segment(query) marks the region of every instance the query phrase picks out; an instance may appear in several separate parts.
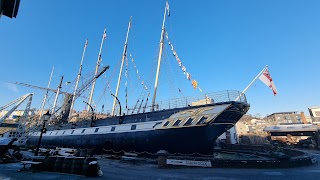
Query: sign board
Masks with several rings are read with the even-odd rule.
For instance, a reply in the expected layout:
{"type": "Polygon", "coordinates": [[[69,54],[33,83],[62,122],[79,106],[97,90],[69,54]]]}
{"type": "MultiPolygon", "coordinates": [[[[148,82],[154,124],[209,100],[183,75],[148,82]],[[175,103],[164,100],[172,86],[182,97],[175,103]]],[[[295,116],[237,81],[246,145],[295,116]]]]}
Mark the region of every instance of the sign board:
{"type": "Polygon", "coordinates": [[[183,160],[171,159],[167,159],[166,162],[167,164],[172,165],[178,165],[191,166],[206,167],[212,167],[211,161],[207,160],[209,161],[203,161],[187,160],[183,160]]]}

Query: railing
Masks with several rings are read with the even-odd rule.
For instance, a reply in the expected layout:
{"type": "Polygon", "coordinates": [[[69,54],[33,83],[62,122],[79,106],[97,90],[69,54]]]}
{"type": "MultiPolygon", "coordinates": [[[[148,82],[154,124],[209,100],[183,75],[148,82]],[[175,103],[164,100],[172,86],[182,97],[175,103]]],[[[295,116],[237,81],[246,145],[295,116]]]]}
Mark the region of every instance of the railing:
{"type": "MultiPolygon", "coordinates": [[[[211,93],[207,93],[197,96],[180,98],[161,101],[156,102],[155,108],[155,111],[159,111],[167,109],[178,108],[179,108],[198,105],[202,104],[206,104],[217,103],[233,101],[242,102],[247,102],[245,94],[242,94],[241,92],[233,90],[227,90],[218,92],[211,93]]],[[[143,102],[142,108],[141,106],[139,113],[138,110],[139,104],[134,110],[134,106],[130,107],[128,112],[129,114],[133,114],[142,113],[144,108],[143,109],[144,104],[143,102]]],[[[145,112],[150,112],[152,108],[151,103],[148,103],[145,109],[145,112]]]]}

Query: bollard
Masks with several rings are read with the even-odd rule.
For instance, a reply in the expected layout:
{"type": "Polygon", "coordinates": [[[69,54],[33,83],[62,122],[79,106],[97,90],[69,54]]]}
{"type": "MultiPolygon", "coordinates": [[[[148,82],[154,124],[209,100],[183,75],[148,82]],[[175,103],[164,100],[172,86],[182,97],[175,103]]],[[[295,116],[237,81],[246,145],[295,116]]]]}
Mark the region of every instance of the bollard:
{"type": "Polygon", "coordinates": [[[75,157],[73,160],[71,168],[70,173],[75,174],[80,174],[78,175],[82,174],[82,170],[85,159],[84,157],[75,157]]]}
{"type": "Polygon", "coordinates": [[[87,157],[84,162],[83,167],[82,174],[88,176],[89,174],[90,167],[89,164],[90,162],[97,161],[97,158],[91,157],[87,157]]]}
{"type": "Polygon", "coordinates": [[[55,156],[49,156],[46,162],[45,163],[45,170],[48,171],[53,171],[54,165],[57,157],[55,156]]]}
{"type": "Polygon", "coordinates": [[[168,152],[163,150],[161,150],[157,152],[158,158],[158,167],[162,168],[167,166],[166,159],[167,161],[168,152]]]}
{"type": "Polygon", "coordinates": [[[66,157],[64,160],[62,167],[62,168],[61,172],[64,173],[70,173],[71,168],[72,164],[74,158],[72,157],[66,157]]]}
{"type": "Polygon", "coordinates": [[[64,156],[59,156],[58,158],[57,156],[54,166],[53,171],[57,172],[61,172],[62,170],[62,168],[65,158],[64,156]]]}

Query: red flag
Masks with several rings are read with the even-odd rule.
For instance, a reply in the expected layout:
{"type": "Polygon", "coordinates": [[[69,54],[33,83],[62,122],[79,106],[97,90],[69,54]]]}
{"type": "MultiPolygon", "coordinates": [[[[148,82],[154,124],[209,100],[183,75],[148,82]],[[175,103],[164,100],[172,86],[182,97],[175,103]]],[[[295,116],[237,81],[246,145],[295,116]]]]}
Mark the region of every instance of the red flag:
{"type": "Polygon", "coordinates": [[[270,88],[271,88],[275,96],[278,93],[275,85],[272,79],[268,70],[268,69],[267,67],[261,75],[260,75],[259,79],[270,88]]]}
{"type": "Polygon", "coordinates": [[[186,73],[187,79],[190,80],[191,78],[191,74],[187,72],[186,73]]]}

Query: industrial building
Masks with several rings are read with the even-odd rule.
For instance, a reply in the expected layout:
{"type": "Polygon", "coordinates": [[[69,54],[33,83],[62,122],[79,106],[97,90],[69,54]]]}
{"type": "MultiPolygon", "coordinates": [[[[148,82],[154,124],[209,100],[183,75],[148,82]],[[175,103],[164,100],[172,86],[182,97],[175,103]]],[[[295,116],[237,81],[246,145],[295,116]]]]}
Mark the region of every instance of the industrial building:
{"type": "Polygon", "coordinates": [[[274,113],[270,115],[266,116],[266,118],[265,118],[268,122],[276,124],[288,124],[303,123],[302,121],[301,114],[296,111],[293,111],[289,112],[280,112],[274,113]]]}

